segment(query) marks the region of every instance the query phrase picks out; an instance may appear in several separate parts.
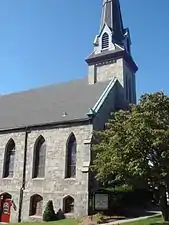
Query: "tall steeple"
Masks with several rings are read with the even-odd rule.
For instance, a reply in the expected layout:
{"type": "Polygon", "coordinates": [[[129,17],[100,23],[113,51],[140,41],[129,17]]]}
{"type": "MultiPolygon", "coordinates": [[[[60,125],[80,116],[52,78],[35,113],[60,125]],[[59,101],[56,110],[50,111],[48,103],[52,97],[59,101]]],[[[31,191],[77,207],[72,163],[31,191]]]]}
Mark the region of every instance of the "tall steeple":
{"type": "Polygon", "coordinates": [[[124,30],[122,18],[120,6],[119,0],[103,0],[102,9],[102,14],[100,28],[100,33],[104,26],[105,24],[109,27],[112,32],[112,39],[117,42],[121,44],[124,38],[124,30]]]}
{"type": "Polygon", "coordinates": [[[136,102],[135,74],[138,69],[132,57],[131,50],[131,42],[130,33],[128,28],[124,28],[119,0],[103,0],[102,5],[102,13],[99,34],[95,38],[93,45],[94,45],[94,50],[85,61],[88,63],[89,69],[89,73],[88,78],[89,84],[93,84],[97,82],[102,82],[116,78],[124,89],[124,93],[126,100],[132,103],[136,102]]]}

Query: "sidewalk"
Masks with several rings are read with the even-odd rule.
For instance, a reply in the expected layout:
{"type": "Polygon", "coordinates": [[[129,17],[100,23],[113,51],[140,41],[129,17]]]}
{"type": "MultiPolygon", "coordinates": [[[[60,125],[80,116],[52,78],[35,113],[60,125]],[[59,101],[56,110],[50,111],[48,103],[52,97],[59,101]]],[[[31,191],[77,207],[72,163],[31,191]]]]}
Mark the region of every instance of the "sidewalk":
{"type": "Polygon", "coordinates": [[[134,218],[129,219],[117,220],[113,222],[102,224],[103,225],[117,225],[125,223],[137,221],[150,218],[153,217],[162,215],[161,214],[161,212],[159,211],[148,211],[156,214],[148,216],[145,216],[134,218]]]}

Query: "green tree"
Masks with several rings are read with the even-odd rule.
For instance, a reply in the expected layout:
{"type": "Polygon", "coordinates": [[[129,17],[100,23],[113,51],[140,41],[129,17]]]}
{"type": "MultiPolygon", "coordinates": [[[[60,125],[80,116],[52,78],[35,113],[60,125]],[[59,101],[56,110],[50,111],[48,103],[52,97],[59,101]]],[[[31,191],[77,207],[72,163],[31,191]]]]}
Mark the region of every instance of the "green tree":
{"type": "Polygon", "coordinates": [[[43,214],[43,221],[49,222],[47,221],[52,221],[56,220],[56,215],[53,207],[53,203],[50,199],[47,203],[45,210],[43,214]]]}
{"type": "Polygon", "coordinates": [[[169,97],[160,92],[149,94],[142,95],[138,104],[139,105],[131,105],[127,111],[119,111],[113,114],[111,118],[106,125],[106,129],[103,131],[95,132],[94,137],[93,151],[95,156],[93,163],[92,168],[97,174],[97,179],[104,183],[105,183],[112,177],[123,180],[127,182],[129,179],[133,179],[136,177],[144,177],[149,185],[154,188],[158,188],[160,195],[160,200],[159,198],[162,213],[165,221],[169,220],[167,205],[166,191],[169,190],[169,97]]]}

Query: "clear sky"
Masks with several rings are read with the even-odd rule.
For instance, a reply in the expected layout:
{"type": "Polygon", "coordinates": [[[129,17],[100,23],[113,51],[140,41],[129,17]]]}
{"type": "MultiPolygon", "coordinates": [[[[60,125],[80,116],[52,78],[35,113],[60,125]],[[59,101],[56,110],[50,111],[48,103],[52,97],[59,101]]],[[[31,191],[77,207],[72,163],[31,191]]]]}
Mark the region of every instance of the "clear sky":
{"type": "MultiPolygon", "coordinates": [[[[98,32],[101,12],[101,0],[7,0],[0,0],[0,94],[9,93],[37,87],[83,77],[87,74],[87,66],[84,60],[90,54],[93,49],[92,44],[95,36],[98,32]]],[[[136,61],[139,67],[139,71],[137,74],[137,92],[139,97],[141,93],[162,90],[169,95],[169,0],[121,0],[121,6],[123,14],[124,25],[130,28],[133,46],[132,47],[133,57],[136,61]]]]}

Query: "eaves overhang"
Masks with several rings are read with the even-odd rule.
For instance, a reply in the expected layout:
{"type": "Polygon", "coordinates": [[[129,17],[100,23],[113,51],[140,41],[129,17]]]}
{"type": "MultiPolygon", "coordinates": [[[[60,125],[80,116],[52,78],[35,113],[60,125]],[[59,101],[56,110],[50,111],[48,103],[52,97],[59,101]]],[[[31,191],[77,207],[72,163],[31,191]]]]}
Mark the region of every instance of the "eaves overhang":
{"type": "Polygon", "coordinates": [[[90,56],[85,60],[88,64],[89,65],[94,65],[94,64],[103,62],[109,60],[117,59],[122,58],[126,61],[135,73],[137,72],[138,68],[138,67],[131,56],[124,50],[120,50],[122,51],[113,51],[111,52],[107,51],[107,53],[103,53],[105,52],[98,54],[93,54],[90,56]]]}

